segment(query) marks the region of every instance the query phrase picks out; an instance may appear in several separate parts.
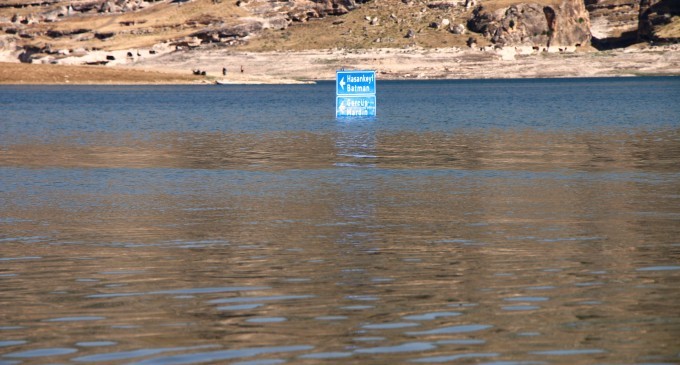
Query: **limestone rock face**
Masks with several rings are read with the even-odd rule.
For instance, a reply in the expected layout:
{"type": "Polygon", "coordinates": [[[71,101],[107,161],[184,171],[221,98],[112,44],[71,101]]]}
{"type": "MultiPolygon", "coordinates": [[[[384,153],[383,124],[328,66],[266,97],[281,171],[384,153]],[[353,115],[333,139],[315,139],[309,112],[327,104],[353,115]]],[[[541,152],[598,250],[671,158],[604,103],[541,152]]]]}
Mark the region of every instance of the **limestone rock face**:
{"type": "Polygon", "coordinates": [[[680,0],[641,0],[638,28],[638,36],[640,40],[656,42],[675,42],[680,41],[680,17],[680,0]]]}
{"type": "Polygon", "coordinates": [[[52,22],[56,21],[61,17],[67,16],[69,14],[69,10],[67,6],[61,6],[42,14],[45,22],[52,22]]]}
{"type": "MultiPolygon", "coordinates": [[[[238,0],[235,4],[251,13],[252,17],[242,17],[237,24],[226,24],[220,21],[214,22],[200,22],[207,26],[191,34],[191,36],[199,39],[201,43],[220,43],[228,45],[244,44],[249,36],[254,35],[265,29],[285,30],[292,22],[305,22],[310,19],[344,14],[354,9],[360,4],[369,0],[288,0],[284,1],[274,0],[238,0]]],[[[371,20],[371,25],[378,25],[378,17],[371,20]]],[[[137,0],[106,0],[110,1],[139,1],[137,0]]]]}
{"type": "Polygon", "coordinates": [[[273,16],[269,18],[243,18],[242,23],[234,25],[212,24],[190,35],[199,39],[203,43],[216,43],[237,44],[242,43],[243,39],[264,29],[269,29],[282,30],[288,27],[289,20],[282,16],[273,16]]]}
{"type": "MultiPolygon", "coordinates": [[[[349,0],[292,0],[284,1],[262,0],[238,0],[237,5],[246,10],[254,16],[247,18],[241,18],[238,25],[209,22],[203,22],[208,26],[190,35],[199,39],[204,43],[221,43],[230,45],[241,44],[251,35],[256,34],[264,29],[284,30],[293,22],[305,22],[312,18],[319,18],[327,16],[344,14],[356,8],[363,1],[349,0]]],[[[111,1],[133,1],[131,0],[107,0],[111,1]]],[[[378,18],[373,22],[377,25],[378,18]]]]}
{"type": "Polygon", "coordinates": [[[468,29],[482,34],[496,44],[503,46],[527,46],[538,47],[565,46],[578,46],[588,44],[591,37],[589,16],[582,1],[576,0],[565,0],[558,6],[546,6],[533,3],[525,3],[517,4],[491,12],[485,10],[483,6],[477,7],[473,12],[473,17],[468,23],[468,29]]]}
{"type": "Polygon", "coordinates": [[[141,0],[107,0],[103,2],[98,11],[101,13],[114,13],[135,11],[143,8],[149,5],[141,0]]]}
{"type": "Polygon", "coordinates": [[[236,44],[239,40],[264,29],[264,22],[259,19],[249,19],[240,24],[227,26],[219,24],[209,26],[190,35],[199,39],[201,43],[223,43],[236,44]]]}
{"type": "Polygon", "coordinates": [[[0,51],[14,51],[16,50],[19,39],[18,37],[11,35],[4,35],[0,36],[0,51]]]}
{"type": "Polygon", "coordinates": [[[640,0],[585,0],[585,4],[590,16],[591,30],[594,46],[602,48],[609,48],[619,46],[624,46],[635,41],[637,37],[638,17],[640,10],[640,0]]]}
{"type": "Polygon", "coordinates": [[[304,22],[311,18],[319,18],[331,15],[340,15],[345,14],[356,8],[358,4],[365,2],[365,0],[358,1],[354,0],[291,0],[283,2],[282,1],[260,0],[240,0],[238,3],[240,7],[246,8],[255,15],[264,17],[283,16],[290,21],[304,22]]]}

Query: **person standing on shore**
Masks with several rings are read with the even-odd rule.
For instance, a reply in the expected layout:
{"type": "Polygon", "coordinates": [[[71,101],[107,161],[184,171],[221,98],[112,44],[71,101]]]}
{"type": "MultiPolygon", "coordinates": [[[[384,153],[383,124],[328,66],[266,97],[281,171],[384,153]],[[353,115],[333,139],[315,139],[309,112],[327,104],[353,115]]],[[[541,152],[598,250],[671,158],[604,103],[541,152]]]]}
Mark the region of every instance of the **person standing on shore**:
{"type": "Polygon", "coordinates": [[[225,66],[222,70],[223,76],[226,76],[227,74],[227,69],[225,66]]]}

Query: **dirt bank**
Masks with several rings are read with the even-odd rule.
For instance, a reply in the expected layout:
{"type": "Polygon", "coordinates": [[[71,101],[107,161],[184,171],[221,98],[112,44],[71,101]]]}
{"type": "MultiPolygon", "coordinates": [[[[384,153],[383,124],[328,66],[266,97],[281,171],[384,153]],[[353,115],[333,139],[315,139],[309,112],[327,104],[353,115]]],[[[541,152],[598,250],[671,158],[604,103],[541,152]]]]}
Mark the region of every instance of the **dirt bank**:
{"type": "Polygon", "coordinates": [[[648,48],[632,48],[603,52],[585,52],[555,49],[548,52],[515,48],[479,50],[455,48],[425,49],[420,48],[355,50],[326,50],[287,52],[236,52],[219,49],[169,53],[157,58],[134,63],[130,67],[163,68],[178,71],[187,71],[194,68],[206,69],[209,74],[219,75],[223,67],[228,68],[228,79],[245,81],[257,78],[304,80],[334,80],[336,70],[344,68],[353,69],[375,69],[381,79],[439,79],[589,77],[660,75],[680,75],[680,46],[648,48]],[[245,72],[240,72],[242,66],[245,72]]]}
{"type": "Polygon", "coordinates": [[[0,84],[183,84],[192,83],[281,84],[298,83],[310,80],[332,80],[337,69],[372,69],[377,71],[379,79],[451,79],[506,78],[595,77],[660,75],[680,75],[680,45],[660,47],[638,47],[602,52],[586,52],[554,49],[549,51],[514,48],[480,50],[455,48],[425,49],[420,48],[355,50],[320,50],[289,52],[237,52],[227,49],[202,49],[187,51],[170,52],[154,58],[139,59],[113,66],[72,66],[60,65],[3,63],[0,68],[0,84]],[[205,76],[194,76],[192,70],[207,71],[205,76]],[[227,75],[223,76],[223,68],[227,68],[227,75]]]}
{"type": "Polygon", "coordinates": [[[202,79],[186,73],[172,72],[161,72],[136,69],[107,67],[103,66],[82,66],[14,63],[0,63],[0,84],[184,84],[201,82],[202,79]]]}

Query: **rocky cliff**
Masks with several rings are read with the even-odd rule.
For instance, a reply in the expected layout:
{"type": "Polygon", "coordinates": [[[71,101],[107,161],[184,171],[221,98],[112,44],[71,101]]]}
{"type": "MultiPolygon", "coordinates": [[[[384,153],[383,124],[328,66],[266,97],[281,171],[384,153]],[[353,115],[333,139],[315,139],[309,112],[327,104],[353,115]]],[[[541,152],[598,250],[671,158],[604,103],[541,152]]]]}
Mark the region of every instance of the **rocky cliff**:
{"type": "Polygon", "coordinates": [[[638,20],[640,13],[640,0],[585,0],[585,4],[590,16],[592,40],[595,47],[602,49],[621,47],[626,46],[637,41],[638,20]]]}
{"type": "Polygon", "coordinates": [[[642,0],[640,4],[640,11],[638,27],[638,36],[640,40],[655,42],[680,42],[680,0],[642,0]]]}
{"type": "Polygon", "coordinates": [[[654,43],[680,43],[680,0],[567,0],[555,6],[541,2],[532,2],[518,3],[502,8],[488,7],[484,1],[475,10],[468,24],[470,29],[483,34],[494,43],[500,45],[564,46],[592,44],[597,49],[608,49],[625,47],[640,41],[654,43]]]}
{"type": "Polygon", "coordinates": [[[582,0],[565,0],[558,5],[543,5],[535,3],[524,3],[512,5],[507,8],[501,8],[494,11],[489,11],[482,5],[475,9],[474,14],[468,23],[469,29],[483,34],[495,44],[502,46],[562,47],[579,46],[588,44],[590,40],[590,26],[589,15],[582,0]]]}
{"type": "Polygon", "coordinates": [[[281,2],[268,0],[237,0],[239,6],[249,10],[255,14],[265,16],[281,16],[291,21],[304,22],[311,18],[321,18],[330,15],[342,15],[357,8],[358,4],[366,2],[367,0],[356,1],[354,0],[290,0],[281,2]]]}

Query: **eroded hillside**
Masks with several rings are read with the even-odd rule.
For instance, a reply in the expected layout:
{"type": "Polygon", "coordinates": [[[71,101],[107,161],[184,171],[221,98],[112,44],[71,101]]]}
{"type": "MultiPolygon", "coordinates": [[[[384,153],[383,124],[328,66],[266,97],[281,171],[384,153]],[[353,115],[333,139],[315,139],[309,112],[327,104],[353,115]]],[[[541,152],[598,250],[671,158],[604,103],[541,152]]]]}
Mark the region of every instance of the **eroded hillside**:
{"type": "MultiPolygon", "coordinates": [[[[199,47],[231,48],[243,51],[280,51],[341,48],[346,49],[389,48],[416,46],[427,48],[451,47],[524,46],[537,49],[554,46],[564,49],[578,47],[588,48],[591,42],[600,49],[624,46],[640,41],[651,42],[677,42],[680,38],[680,14],[677,0],[509,0],[298,0],[276,1],[270,0],[7,0],[0,5],[0,50],[24,62],[43,62],[58,63],[60,59],[97,52],[123,50],[131,58],[147,54],[199,47]]],[[[106,59],[83,59],[83,63],[108,63],[116,58],[110,56],[106,59]]]]}

